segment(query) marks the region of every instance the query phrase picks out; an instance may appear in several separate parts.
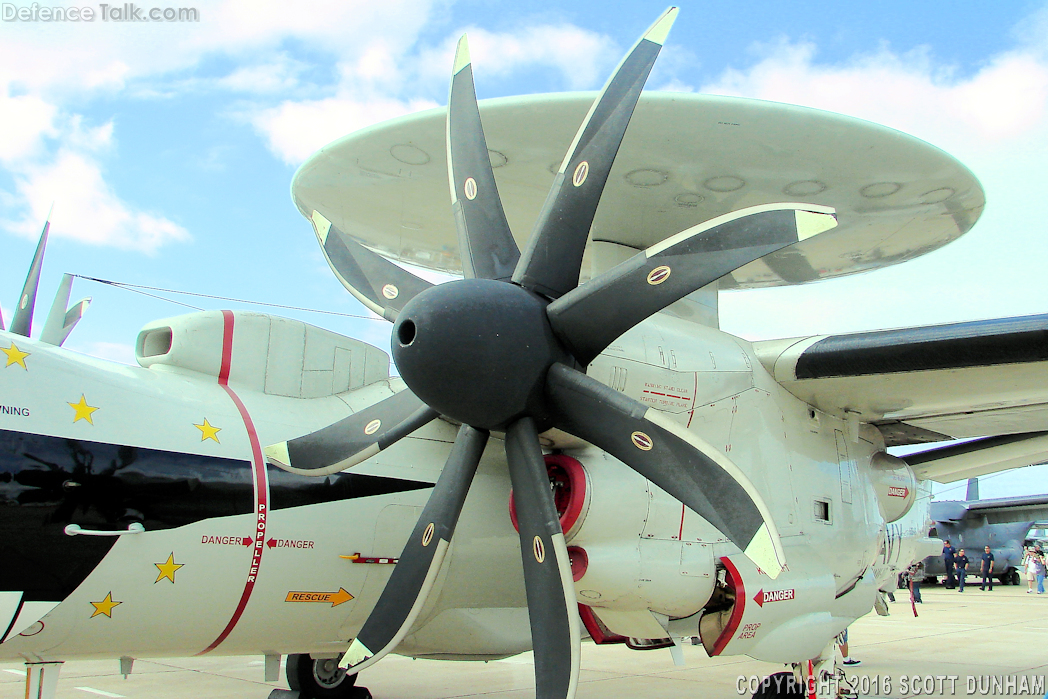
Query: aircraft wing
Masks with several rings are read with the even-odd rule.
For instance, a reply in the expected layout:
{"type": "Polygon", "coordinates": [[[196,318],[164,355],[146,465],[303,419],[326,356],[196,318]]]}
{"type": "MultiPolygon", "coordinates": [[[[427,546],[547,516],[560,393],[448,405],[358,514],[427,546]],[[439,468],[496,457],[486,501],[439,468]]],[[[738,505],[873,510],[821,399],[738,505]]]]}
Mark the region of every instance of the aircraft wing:
{"type": "Polygon", "coordinates": [[[1048,521],[1048,493],[1039,495],[1007,497],[970,501],[948,501],[932,502],[931,517],[938,521],[970,519],[985,519],[990,524],[1033,521],[1048,521]]]}
{"type": "Polygon", "coordinates": [[[877,425],[889,447],[976,437],[986,438],[906,457],[919,477],[948,482],[1048,460],[1048,370],[1048,314],[851,334],[754,342],[758,357],[781,385],[802,400],[827,413],[877,425]]]}

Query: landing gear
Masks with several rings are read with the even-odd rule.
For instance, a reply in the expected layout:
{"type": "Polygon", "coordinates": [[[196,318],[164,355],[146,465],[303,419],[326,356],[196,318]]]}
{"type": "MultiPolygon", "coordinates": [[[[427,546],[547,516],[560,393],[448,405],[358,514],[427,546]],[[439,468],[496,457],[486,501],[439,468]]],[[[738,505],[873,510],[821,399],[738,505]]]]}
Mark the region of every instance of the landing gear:
{"type": "Polygon", "coordinates": [[[752,695],[753,699],[792,699],[805,697],[805,693],[801,684],[797,682],[794,672],[779,672],[768,676],[761,683],[756,692],[752,695]]]}
{"type": "Polygon", "coordinates": [[[313,658],[307,654],[294,654],[287,657],[286,674],[289,685],[293,691],[298,691],[300,699],[371,699],[371,694],[365,687],[355,687],[357,674],[346,674],[345,670],[338,667],[339,657],[329,658],[313,658]]]}

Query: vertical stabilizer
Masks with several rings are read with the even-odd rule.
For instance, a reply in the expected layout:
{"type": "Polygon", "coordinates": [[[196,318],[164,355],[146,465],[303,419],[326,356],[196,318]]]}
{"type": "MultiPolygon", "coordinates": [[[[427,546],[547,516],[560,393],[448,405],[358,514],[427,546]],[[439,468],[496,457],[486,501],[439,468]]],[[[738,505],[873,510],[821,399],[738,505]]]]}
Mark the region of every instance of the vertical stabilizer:
{"type": "Polygon", "coordinates": [[[979,500],[979,488],[978,477],[973,478],[969,478],[967,484],[966,501],[972,501],[979,500]]]}
{"type": "Polygon", "coordinates": [[[40,338],[41,342],[61,346],[82,317],[91,301],[90,297],[81,300],[67,309],[73,279],[73,275],[64,274],[40,338]]]}
{"type": "Polygon", "coordinates": [[[32,320],[39,280],[50,224],[50,211],[45,224],[28,274],[11,322],[10,332],[24,336],[29,337],[31,332],[32,320]]]}

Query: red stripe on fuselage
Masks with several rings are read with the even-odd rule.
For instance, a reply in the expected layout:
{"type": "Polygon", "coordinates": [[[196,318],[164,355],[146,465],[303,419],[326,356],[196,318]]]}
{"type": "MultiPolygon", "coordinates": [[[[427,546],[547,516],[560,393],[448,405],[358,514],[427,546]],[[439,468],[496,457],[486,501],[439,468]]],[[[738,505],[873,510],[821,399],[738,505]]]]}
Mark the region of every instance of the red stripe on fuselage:
{"type": "Polygon", "coordinates": [[[231,311],[223,311],[223,336],[222,361],[219,377],[219,384],[231,398],[240,413],[246,429],[251,447],[256,520],[251,562],[246,582],[239,602],[231,618],[219,636],[205,649],[197,655],[202,655],[213,650],[225,640],[235,627],[245,610],[254,588],[258,574],[264,549],[269,489],[268,476],[260,442],[248,411],[239,397],[228,385],[231,361],[234,323],[234,317],[231,311]]]}
{"type": "Polygon", "coordinates": [[[742,577],[735,565],[726,557],[721,557],[721,561],[727,570],[728,583],[734,587],[735,601],[727,624],[715,642],[711,656],[719,656],[732,639],[740,623],[745,610],[746,594],[742,577]]]}

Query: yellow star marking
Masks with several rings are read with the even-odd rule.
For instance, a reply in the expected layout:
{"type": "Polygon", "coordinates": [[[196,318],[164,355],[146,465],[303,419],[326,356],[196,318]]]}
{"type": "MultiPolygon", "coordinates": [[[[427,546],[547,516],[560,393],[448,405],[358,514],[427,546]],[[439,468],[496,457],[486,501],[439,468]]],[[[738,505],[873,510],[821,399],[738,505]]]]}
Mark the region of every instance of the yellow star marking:
{"type": "Polygon", "coordinates": [[[185,565],[183,564],[177,564],[174,562],[173,553],[171,553],[165,563],[158,563],[154,564],[160,572],[154,584],[165,578],[169,580],[173,583],[175,582],[175,572],[185,565]]]}
{"type": "Polygon", "coordinates": [[[212,426],[205,417],[203,424],[193,424],[202,432],[201,441],[205,441],[207,439],[211,439],[218,443],[217,433],[223,429],[212,426]]]}
{"type": "Polygon", "coordinates": [[[15,364],[20,365],[23,369],[27,369],[24,359],[32,353],[21,351],[12,341],[12,343],[9,349],[0,348],[0,352],[7,354],[7,361],[5,367],[15,364]]]}
{"type": "Polygon", "coordinates": [[[112,618],[112,611],[114,607],[123,603],[112,600],[112,594],[110,591],[102,602],[90,602],[91,605],[94,606],[95,610],[91,617],[102,615],[112,618]]]}
{"type": "Polygon", "coordinates": [[[83,393],[80,400],[78,403],[68,403],[69,406],[73,408],[75,412],[74,423],[82,419],[86,420],[93,425],[92,413],[100,408],[89,406],[83,393]]]}

